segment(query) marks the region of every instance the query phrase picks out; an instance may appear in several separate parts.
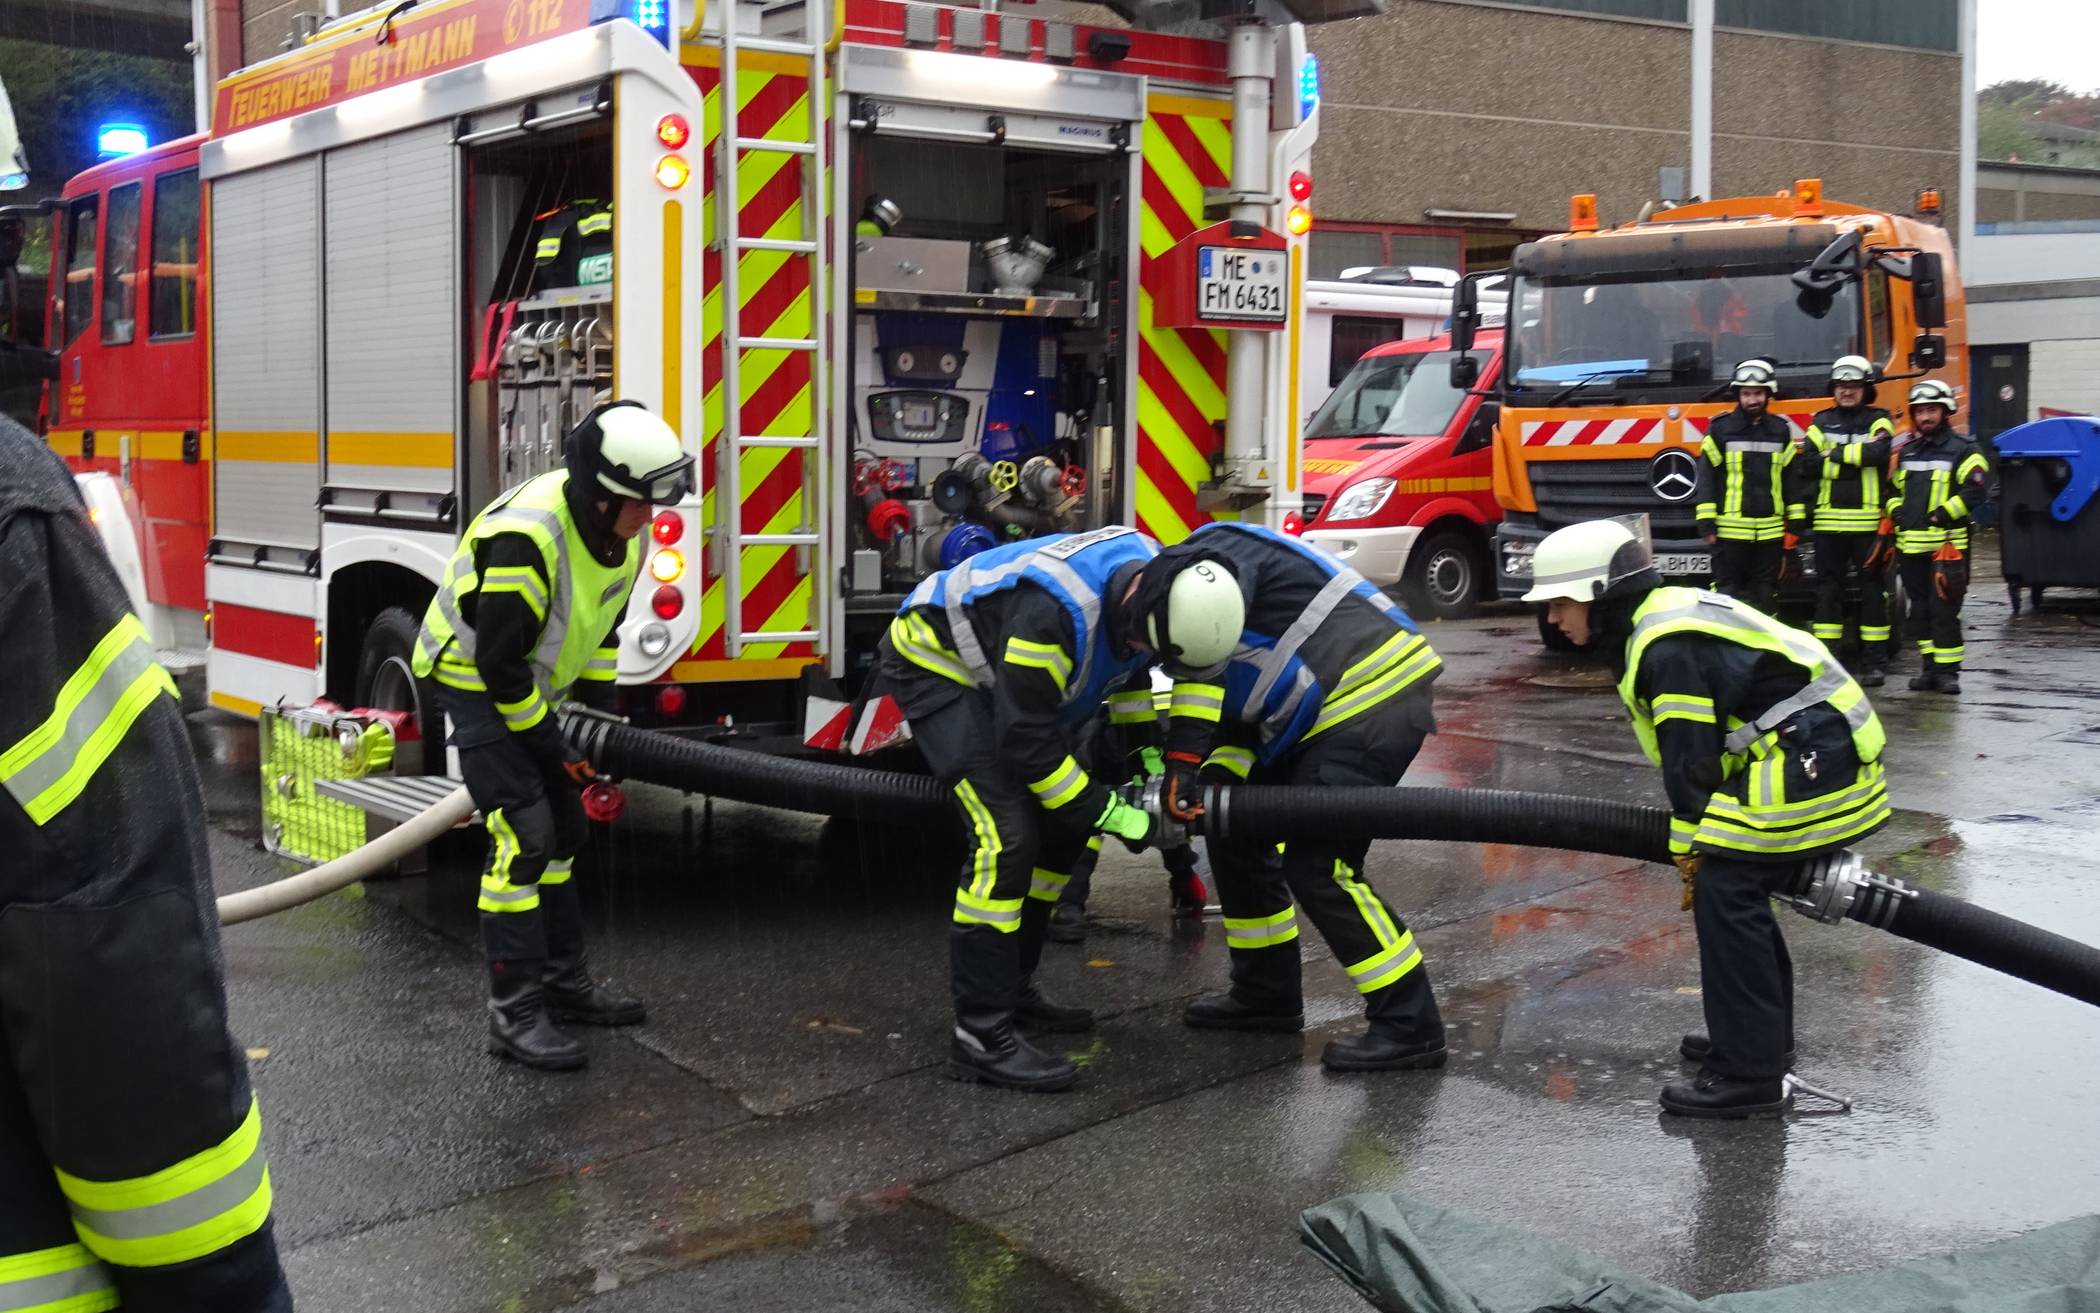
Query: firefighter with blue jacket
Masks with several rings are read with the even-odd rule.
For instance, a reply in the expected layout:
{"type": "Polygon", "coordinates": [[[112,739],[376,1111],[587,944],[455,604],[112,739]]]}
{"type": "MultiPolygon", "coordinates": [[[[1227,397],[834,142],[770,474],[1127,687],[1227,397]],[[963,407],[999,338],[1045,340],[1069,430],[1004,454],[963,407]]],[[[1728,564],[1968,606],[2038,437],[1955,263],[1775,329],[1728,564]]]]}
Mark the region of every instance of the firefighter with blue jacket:
{"type": "Polygon", "coordinates": [[[1223,659],[1239,630],[1238,592],[1214,578],[1157,576],[1158,587],[1140,600],[1134,596],[1158,554],[1156,543],[1133,528],[1113,526],[1089,532],[1025,540],[984,551],[923,581],[902,606],[879,645],[876,686],[895,698],[934,776],[950,791],[971,843],[953,904],[949,941],[955,1022],[950,1049],[950,1075],[1019,1090],[1059,1091],[1077,1079],[1071,1061],[1036,1049],[1017,1030],[1072,1033],[1092,1027],[1091,1011],[1054,1002],[1033,983],[1051,914],[1091,838],[1106,834],[1140,847],[1155,835],[1154,818],[1086,771],[1079,759],[1088,727],[1116,693],[1151,708],[1147,670],[1157,659],[1206,665],[1223,659]]]}
{"type": "MultiPolygon", "coordinates": [[[[1359,574],[1297,539],[1259,526],[1223,522],[1206,525],[1162,555],[1162,563],[1217,570],[1230,577],[1244,599],[1245,622],[1227,661],[1213,671],[1177,679],[1170,697],[1165,761],[1168,810],[1180,820],[1197,816],[1200,785],[1239,783],[1389,787],[1397,783],[1435,727],[1430,696],[1442,663],[1405,612],[1359,574]]],[[[1440,1067],[1446,1059],[1444,1027],[1419,946],[1405,923],[1363,878],[1367,841],[1296,837],[1281,849],[1211,837],[1208,843],[1231,961],[1231,987],[1190,1003],[1183,1020],[1196,1028],[1296,1032],[1303,1027],[1298,911],[1309,916],[1362,996],[1368,1027],[1362,1035],[1328,1043],[1321,1059],[1330,1070],[1359,1071],[1440,1067]]]]}

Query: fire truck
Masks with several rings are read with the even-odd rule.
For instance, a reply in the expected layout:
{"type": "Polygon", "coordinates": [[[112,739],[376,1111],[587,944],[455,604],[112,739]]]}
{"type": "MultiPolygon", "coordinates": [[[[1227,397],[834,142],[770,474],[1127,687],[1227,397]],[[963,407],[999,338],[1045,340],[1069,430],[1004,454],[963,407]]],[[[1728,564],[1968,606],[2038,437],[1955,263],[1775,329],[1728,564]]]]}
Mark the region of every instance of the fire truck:
{"type": "Polygon", "coordinates": [[[50,319],[59,372],[44,401],[48,441],[77,467],[117,473],[134,492],[158,640],[203,649],[210,704],[241,715],[316,701],[424,712],[408,656],[420,617],[465,526],[500,491],[561,462],[563,434],[602,397],[634,398],[662,413],[699,458],[701,488],[654,519],[620,643],[624,709],[650,723],[793,718],[808,675],[851,679],[903,597],[925,574],[1008,539],[1127,521],[1170,543],[1216,514],[1281,519],[1300,505],[1296,390],[1318,80],[1301,25],[1370,9],[1254,0],[1123,6],[1127,28],[893,0],[680,6],[672,0],[431,0],[348,15],[216,87],[212,128],[76,178],[57,210],[50,319]]]}
{"type": "MultiPolygon", "coordinates": [[[[1826,200],[1819,180],[1809,178],[1773,195],[1723,199],[1662,210],[1607,230],[1599,225],[1594,195],[1572,198],[1570,231],[1518,247],[1512,262],[1492,479],[1503,517],[1494,539],[1498,587],[1505,597],[1528,590],[1535,545],[1550,531],[1588,518],[1647,513],[1659,566],[1669,579],[1699,583],[1711,572],[1707,549],[1694,523],[1699,445],[1713,416],[1733,405],[1727,383],[1736,362],[1756,356],[1775,362],[1779,385],[1772,405],[1800,440],[1813,413],[1829,405],[1827,371],[1835,357],[1857,353],[1877,361],[1884,397],[1925,376],[1964,390],[1967,361],[1965,308],[1949,238],[1937,222],[1826,200]]],[[[1455,296],[1454,339],[1462,352],[1471,347],[1478,300],[1470,275],[1455,296]]],[[[1466,356],[1454,363],[1454,382],[1474,383],[1478,363],[1466,356]]],[[[1540,612],[1539,630],[1549,648],[1566,643],[1540,612]]],[[[1937,199],[1927,192],[1919,209],[1936,218],[1937,199]]]]}

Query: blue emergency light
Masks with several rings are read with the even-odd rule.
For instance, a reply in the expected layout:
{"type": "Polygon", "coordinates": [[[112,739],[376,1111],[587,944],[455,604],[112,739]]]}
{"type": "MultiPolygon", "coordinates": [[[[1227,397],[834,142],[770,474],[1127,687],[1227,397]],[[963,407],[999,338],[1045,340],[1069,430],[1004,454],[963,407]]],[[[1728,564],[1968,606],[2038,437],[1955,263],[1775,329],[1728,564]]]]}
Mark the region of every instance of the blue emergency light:
{"type": "Polygon", "coordinates": [[[97,147],[99,155],[104,158],[112,158],[142,152],[149,148],[150,142],[146,128],[141,124],[121,122],[111,122],[100,125],[97,132],[97,147]]]}
{"type": "Polygon", "coordinates": [[[617,18],[625,18],[633,22],[661,44],[670,47],[672,38],[670,27],[673,0],[592,0],[590,21],[594,24],[617,18]]]}
{"type": "Polygon", "coordinates": [[[1310,118],[1319,103],[1320,91],[1317,55],[1307,53],[1302,62],[1299,75],[1299,94],[1302,118],[1310,118]]]}

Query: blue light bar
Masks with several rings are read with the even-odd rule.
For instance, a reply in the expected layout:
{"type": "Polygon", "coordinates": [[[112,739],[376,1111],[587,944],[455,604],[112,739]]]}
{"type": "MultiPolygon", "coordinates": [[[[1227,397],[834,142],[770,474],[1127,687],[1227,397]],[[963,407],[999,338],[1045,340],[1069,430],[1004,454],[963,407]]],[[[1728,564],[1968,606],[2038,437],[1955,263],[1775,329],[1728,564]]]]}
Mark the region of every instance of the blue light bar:
{"type": "Polygon", "coordinates": [[[1301,106],[1301,118],[1309,118],[1319,104],[1320,92],[1318,64],[1316,55],[1307,52],[1301,65],[1299,81],[1299,94],[1301,106]]]}
{"type": "Polygon", "coordinates": [[[150,144],[148,134],[144,126],[136,123],[111,122],[100,125],[97,134],[97,146],[99,154],[106,159],[138,153],[147,150],[150,144]]]}
{"type": "Polygon", "coordinates": [[[590,22],[594,24],[622,17],[633,22],[659,43],[669,47],[672,41],[671,24],[672,0],[591,0],[590,22]]]}

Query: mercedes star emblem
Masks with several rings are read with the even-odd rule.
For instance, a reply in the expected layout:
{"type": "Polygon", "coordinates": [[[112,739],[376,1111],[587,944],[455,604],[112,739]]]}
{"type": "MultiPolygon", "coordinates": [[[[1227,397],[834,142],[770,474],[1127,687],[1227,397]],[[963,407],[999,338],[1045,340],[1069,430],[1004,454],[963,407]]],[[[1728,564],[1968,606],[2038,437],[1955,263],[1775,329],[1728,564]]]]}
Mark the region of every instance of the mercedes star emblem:
{"type": "Polygon", "coordinates": [[[1652,490],[1665,502],[1678,503],[1691,499],[1696,493],[1698,484],[1696,457],[1682,449],[1672,448],[1657,455],[1651,463],[1649,479],[1652,490]]]}

